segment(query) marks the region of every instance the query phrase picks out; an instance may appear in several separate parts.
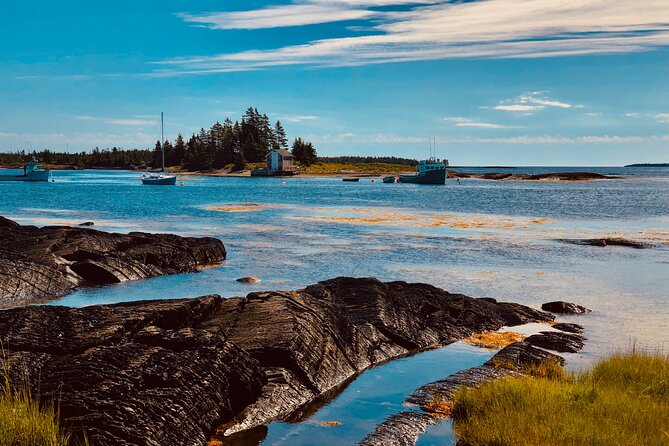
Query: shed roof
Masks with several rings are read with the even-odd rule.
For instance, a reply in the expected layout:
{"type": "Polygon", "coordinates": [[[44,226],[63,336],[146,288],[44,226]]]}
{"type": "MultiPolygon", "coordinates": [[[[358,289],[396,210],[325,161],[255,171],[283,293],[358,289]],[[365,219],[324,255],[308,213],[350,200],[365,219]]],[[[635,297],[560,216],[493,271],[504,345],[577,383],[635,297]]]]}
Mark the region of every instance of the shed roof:
{"type": "Polygon", "coordinates": [[[294,158],[293,154],[289,151],[284,149],[277,149],[279,150],[274,150],[268,154],[268,158],[271,154],[271,153],[276,152],[280,154],[283,158],[294,158]]]}

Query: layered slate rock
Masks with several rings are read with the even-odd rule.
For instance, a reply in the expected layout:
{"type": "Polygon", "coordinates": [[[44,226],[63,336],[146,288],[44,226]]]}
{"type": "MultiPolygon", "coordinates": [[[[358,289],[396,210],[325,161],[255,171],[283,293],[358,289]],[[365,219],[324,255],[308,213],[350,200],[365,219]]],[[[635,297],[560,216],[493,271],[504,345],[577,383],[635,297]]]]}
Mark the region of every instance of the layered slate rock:
{"type": "Polygon", "coordinates": [[[127,234],[108,233],[85,228],[50,226],[40,228],[33,226],[23,226],[0,216],[0,306],[11,306],[60,297],[83,285],[108,284],[148,278],[161,275],[196,271],[200,266],[223,261],[227,255],[222,241],[212,238],[201,238],[183,237],[167,234],[153,234],[134,232],[127,234]]]}
{"type": "Polygon", "coordinates": [[[10,349],[9,358],[12,374],[19,383],[25,370],[43,399],[58,401],[63,424],[79,434],[85,429],[93,445],[206,445],[207,435],[223,419],[228,419],[258,397],[266,380],[260,365],[247,353],[217,333],[197,327],[200,323],[212,317],[220,308],[222,301],[219,297],[210,296],[191,300],[158,301],[74,309],[62,307],[28,307],[0,312],[0,332],[10,349]]]}
{"type": "Polygon", "coordinates": [[[249,293],[244,305],[235,312],[226,315],[229,339],[247,351],[264,366],[269,380],[260,399],[219,430],[228,435],[260,425],[286,416],[299,407],[371,366],[394,358],[463,339],[475,332],[497,329],[505,325],[515,325],[540,320],[553,320],[551,315],[522,305],[497,302],[493,299],[476,299],[458,294],[451,294],[430,285],[401,282],[381,282],[376,279],[338,278],[310,286],[299,292],[249,293]]]}
{"type": "Polygon", "coordinates": [[[504,325],[553,320],[552,315],[523,306],[449,293],[429,285],[361,279],[339,278],[292,292],[251,293],[245,298],[220,299],[217,295],[188,300],[144,302],[73,309],[58,307],[29,307],[0,312],[0,336],[10,342],[9,360],[16,375],[24,366],[42,395],[59,397],[64,423],[69,427],[86,429],[93,444],[119,445],[140,444],[203,444],[218,425],[221,433],[231,434],[281,419],[375,364],[467,337],[475,332],[497,329],[504,325]]]}
{"type": "Polygon", "coordinates": [[[584,346],[584,342],[585,338],[580,334],[576,334],[563,332],[558,332],[545,331],[532,335],[525,339],[525,342],[535,346],[563,353],[564,352],[574,353],[580,351],[584,346]]]}
{"type": "Polygon", "coordinates": [[[552,324],[552,328],[565,332],[577,334],[583,334],[585,330],[583,326],[573,323],[566,323],[562,322],[560,323],[556,323],[552,324]]]}

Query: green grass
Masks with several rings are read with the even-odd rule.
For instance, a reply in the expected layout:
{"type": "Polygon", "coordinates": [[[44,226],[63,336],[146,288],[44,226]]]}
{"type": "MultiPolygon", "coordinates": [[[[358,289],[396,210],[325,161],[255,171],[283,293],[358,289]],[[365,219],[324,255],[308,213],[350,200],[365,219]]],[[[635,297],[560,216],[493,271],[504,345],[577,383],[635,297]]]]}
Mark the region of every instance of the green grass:
{"type": "Polygon", "coordinates": [[[480,446],[533,445],[586,445],[591,446],[630,445],[649,446],[669,444],[669,359],[666,355],[634,352],[626,355],[615,355],[596,364],[590,371],[567,375],[556,371],[554,365],[545,370],[536,370],[538,376],[502,379],[485,384],[478,388],[463,389],[457,393],[453,410],[454,426],[461,445],[480,446]]]}
{"type": "MultiPolygon", "coordinates": [[[[0,395],[0,446],[73,446],[77,443],[72,438],[71,434],[62,429],[59,423],[58,409],[54,402],[42,403],[32,394],[28,385],[24,385],[19,388],[12,386],[8,378],[9,372],[5,370],[4,392],[0,395]]],[[[84,445],[88,445],[88,441],[84,435],[84,445]]]]}
{"type": "Polygon", "coordinates": [[[379,163],[359,164],[348,164],[326,163],[317,163],[305,168],[303,172],[314,174],[328,174],[349,173],[372,174],[399,173],[414,172],[415,168],[411,166],[392,164],[379,163]]]}

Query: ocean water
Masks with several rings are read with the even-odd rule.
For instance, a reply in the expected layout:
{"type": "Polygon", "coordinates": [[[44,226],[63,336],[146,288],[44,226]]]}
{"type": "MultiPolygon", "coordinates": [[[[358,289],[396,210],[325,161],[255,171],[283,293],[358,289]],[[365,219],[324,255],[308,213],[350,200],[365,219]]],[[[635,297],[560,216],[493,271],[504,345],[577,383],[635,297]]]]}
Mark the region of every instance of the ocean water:
{"type": "MultiPolygon", "coordinates": [[[[95,229],[123,232],[140,231],[219,237],[228,249],[228,260],[204,271],[103,287],[82,289],[50,304],[78,306],[146,299],[180,298],[215,293],[230,297],[261,290],[294,289],[337,276],[373,276],[385,280],[400,280],[430,283],[452,292],[526,304],[537,308],[551,299],[573,301],[594,309],[590,315],[559,318],[584,324],[588,340],[582,353],[567,356],[569,368],[582,368],[608,352],[627,349],[631,344],[665,349],[669,348],[669,168],[534,167],[508,170],[517,173],[541,173],[563,171],[586,171],[623,176],[624,180],[566,183],[463,180],[439,186],[382,183],[379,179],[363,179],[358,183],[344,183],[338,178],[228,178],[184,177],[184,187],[142,187],[138,173],[123,171],[57,171],[54,183],[0,183],[0,214],[24,224],[44,225],[95,222],[95,229]],[[649,249],[581,246],[561,243],[560,238],[625,237],[653,244],[649,249]],[[249,275],[259,277],[263,282],[250,285],[236,283],[235,278],[249,275]]],[[[365,372],[337,397],[305,419],[292,423],[274,423],[247,444],[299,444],[330,443],[333,435],[347,445],[360,439],[388,415],[402,409],[397,405],[409,392],[422,384],[485,361],[492,353],[454,346],[412,357],[365,372]],[[317,422],[331,420],[342,422],[342,426],[325,428],[317,422]]],[[[447,425],[439,425],[421,440],[422,445],[452,442],[447,425]]],[[[462,168],[468,172],[505,171],[501,169],[462,168]]]]}

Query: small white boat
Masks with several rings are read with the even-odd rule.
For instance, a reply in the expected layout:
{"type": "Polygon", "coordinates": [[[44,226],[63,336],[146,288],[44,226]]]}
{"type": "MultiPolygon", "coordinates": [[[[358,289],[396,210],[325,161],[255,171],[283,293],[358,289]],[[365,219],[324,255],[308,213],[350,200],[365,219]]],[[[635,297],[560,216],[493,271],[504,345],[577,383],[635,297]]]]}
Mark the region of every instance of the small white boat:
{"type": "Polygon", "coordinates": [[[0,175],[0,181],[14,181],[37,182],[49,182],[54,181],[50,169],[42,169],[36,160],[34,158],[33,161],[29,161],[25,163],[23,175],[0,175]]]}
{"type": "Polygon", "coordinates": [[[177,176],[158,172],[153,172],[148,174],[143,174],[141,177],[143,185],[176,185],[176,177],[177,176]]]}
{"type": "Polygon", "coordinates": [[[162,166],[160,171],[141,175],[141,180],[144,185],[176,185],[176,181],[177,179],[176,175],[173,175],[165,173],[165,166],[164,143],[164,135],[163,114],[161,111],[161,139],[160,143],[161,147],[162,162],[162,166]]]}

